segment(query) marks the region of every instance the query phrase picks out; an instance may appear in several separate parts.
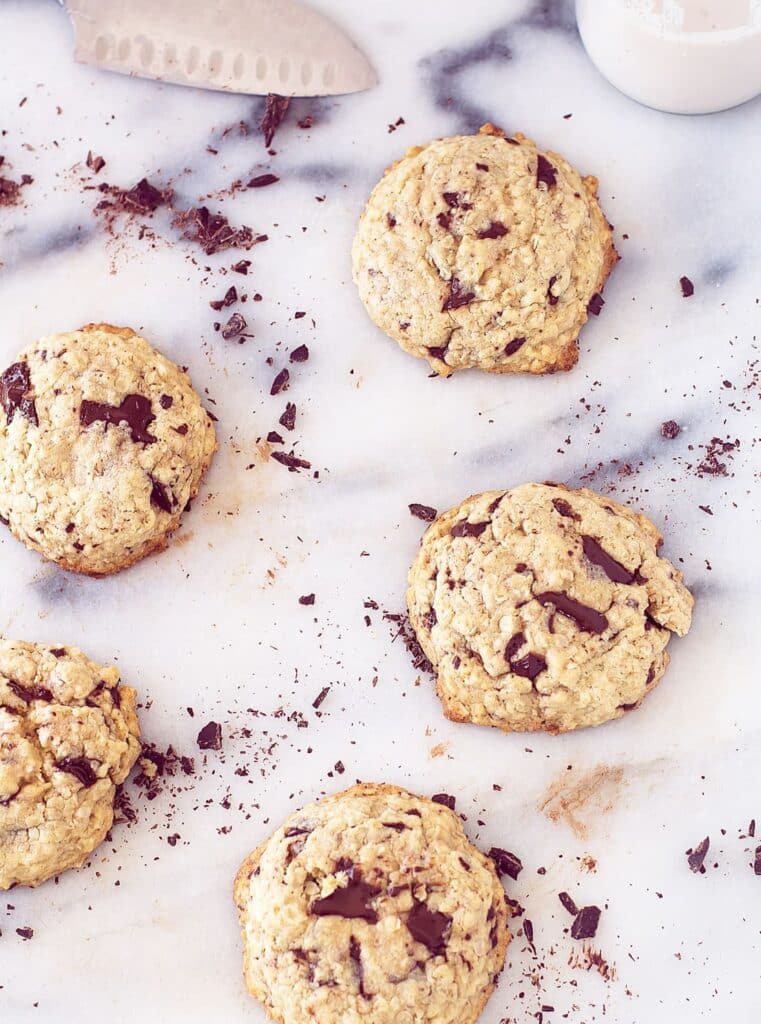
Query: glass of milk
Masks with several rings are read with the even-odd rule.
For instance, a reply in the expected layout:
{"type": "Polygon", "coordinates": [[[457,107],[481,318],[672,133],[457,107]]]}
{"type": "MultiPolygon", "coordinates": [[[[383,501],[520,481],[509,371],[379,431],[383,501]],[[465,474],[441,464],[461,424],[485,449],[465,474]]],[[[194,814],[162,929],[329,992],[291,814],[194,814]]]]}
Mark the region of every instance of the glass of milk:
{"type": "Polygon", "coordinates": [[[729,108],[761,94],[761,0],[576,0],[576,12],[579,31],[587,52],[602,74],[623,93],[651,107],[677,113],[706,113],[729,108]]]}

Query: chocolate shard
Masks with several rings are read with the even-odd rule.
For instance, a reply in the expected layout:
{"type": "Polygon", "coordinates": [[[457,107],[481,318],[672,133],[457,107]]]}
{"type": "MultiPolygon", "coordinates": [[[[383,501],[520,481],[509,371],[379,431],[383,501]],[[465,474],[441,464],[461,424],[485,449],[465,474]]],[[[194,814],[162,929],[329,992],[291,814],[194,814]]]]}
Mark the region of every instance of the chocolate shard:
{"type": "Polygon", "coordinates": [[[378,916],[375,910],[370,906],[370,901],[381,891],[376,887],[365,883],[356,870],[352,869],[350,878],[346,886],[337,889],[329,895],[315,901],[311,904],[310,911],[314,916],[339,916],[349,919],[361,919],[373,924],[377,923],[378,916]]]}
{"type": "Polygon", "coordinates": [[[284,119],[290,103],[290,98],[271,93],[266,96],[264,114],[261,121],[260,126],[264,139],[265,146],[269,148],[280,125],[284,119]]]}
{"type": "Polygon", "coordinates": [[[452,918],[444,913],[433,911],[423,902],[415,900],[413,907],[408,914],[405,923],[407,928],[414,940],[426,946],[433,955],[439,955],[445,952],[447,945],[447,941],[451,928],[452,918]]]}
{"type": "Polygon", "coordinates": [[[694,286],[691,280],[687,276],[682,276],[680,279],[680,284],[683,297],[691,297],[694,293],[694,286]]]}
{"type": "Polygon", "coordinates": [[[467,290],[467,287],[463,286],[457,277],[453,276],[449,283],[449,290],[443,301],[442,312],[459,308],[469,305],[475,298],[475,292],[467,290]]]}
{"type": "Polygon", "coordinates": [[[489,524],[489,521],[473,523],[464,520],[457,523],[451,528],[450,533],[451,537],[478,537],[483,533],[489,524]]]}
{"type": "Polygon", "coordinates": [[[505,347],[504,352],[506,356],[510,356],[514,354],[526,343],[526,337],[519,337],[509,342],[505,347]]]}
{"type": "Polygon", "coordinates": [[[602,634],[609,625],[607,617],[598,611],[575,600],[563,593],[550,591],[534,595],[536,600],[543,606],[552,605],[555,611],[573,620],[582,631],[598,634],[602,634]]]}
{"type": "Polygon", "coordinates": [[[582,940],[593,938],[596,934],[601,914],[600,908],[594,906],[587,906],[579,910],[571,926],[571,934],[572,938],[582,940]]]}
{"type": "Polygon", "coordinates": [[[150,503],[166,513],[173,513],[174,502],[170,491],[160,482],[149,476],[151,482],[150,503]]]}
{"type": "Polygon", "coordinates": [[[710,837],[706,837],[693,849],[689,849],[686,854],[690,870],[694,873],[705,873],[704,861],[707,855],[710,844],[710,837]]]}
{"type": "Polygon", "coordinates": [[[417,503],[411,503],[407,506],[411,515],[424,521],[431,522],[436,518],[437,510],[432,507],[417,503]]]}
{"type": "Polygon", "coordinates": [[[545,659],[540,655],[534,652],[529,652],[521,658],[518,658],[518,653],[526,643],[524,632],[518,632],[511,638],[506,647],[505,658],[512,672],[517,675],[529,679],[533,682],[547,667],[545,659]]]}
{"type": "Polygon", "coordinates": [[[85,788],[89,788],[97,782],[98,777],[87,758],[83,757],[69,757],[61,760],[56,763],[56,768],[60,771],[73,775],[85,788]]]}
{"type": "Polygon", "coordinates": [[[478,232],[476,237],[480,240],[487,239],[497,239],[503,237],[509,233],[509,229],[501,222],[497,221],[493,221],[485,228],[478,232]]]}
{"type": "Polygon", "coordinates": [[[575,917],[579,911],[575,902],[568,892],[563,891],[558,894],[559,900],[568,913],[575,917]]]}
{"type": "Polygon", "coordinates": [[[222,749],[222,732],[220,724],[210,720],[199,732],[197,738],[198,747],[203,750],[213,750],[218,751],[222,749]]]}
{"type": "Polygon", "coordinates": [[[147,429],[150,423],[155,419],[149,399],[139,394],[127,394],[118,407],[88,400],[83,400],[80,407],[80,422],[84,427],[99,421],[115,425],[126,423],[130,429],[132,440],[139,443],[150,444],[156,442],[156,437],[150,434],[147,429]]]}
{"type": "Polygon", "coordinates": [[[523,868],[521,859],[512,852],[496,847],[492,847],[489,851],[489,857],[493,860],[496,870],[500,876],[506,874],[515,881],[523,868]]]}
{"type": "Polygon", "coordinates": [[[259,188],[269,186],[280,181],[279,177],[271,173],[266,173],[253,177],[248,183],[248,188],[259,188]]]}
{"type": "Polygon", "coordinates": [[[636,573],[631,572],[624,566],[616,560],[591,536],[582,535],[582,544],[585,557],[592,563],[600,567],[612,582],[631,585],[636,579],[636,573]]]}

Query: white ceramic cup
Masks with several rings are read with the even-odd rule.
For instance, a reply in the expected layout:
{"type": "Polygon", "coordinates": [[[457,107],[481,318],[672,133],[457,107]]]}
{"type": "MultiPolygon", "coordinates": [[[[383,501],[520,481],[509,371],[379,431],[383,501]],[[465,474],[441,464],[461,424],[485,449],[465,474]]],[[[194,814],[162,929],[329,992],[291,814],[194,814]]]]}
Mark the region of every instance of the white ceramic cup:
{"type": "Polygon", "coordinates": [[[576,0],[576,13],[579,31],[588,54],[602,74],[620,91],[645,105],[674,113],[697,114],[722,110],[744,102],[761,93],[761,0],[576,0]]]}

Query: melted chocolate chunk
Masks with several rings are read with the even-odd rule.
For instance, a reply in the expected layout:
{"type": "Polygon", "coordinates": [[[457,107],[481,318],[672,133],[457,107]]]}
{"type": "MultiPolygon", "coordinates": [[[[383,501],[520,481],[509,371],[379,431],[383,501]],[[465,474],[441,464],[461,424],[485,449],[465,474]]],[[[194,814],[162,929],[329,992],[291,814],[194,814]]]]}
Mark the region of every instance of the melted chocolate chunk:
{"type": "Polygon", "coordinates": [[[569,502],[561,498],[557,498],[552,501],[553,506],[560,515],[567,518],[578,521],[581,517],[575,512],[569,502]]]}
{"type": "Polygon", "coordinates": [[[572,938],[581,940],[593,938],[596,934],[601,914],[600,908],[593,906],[588,906],[580,909],[577,914],[571,926],[571,934],[572,938]]]}
{"type": "Polygon", "coordinates": [[[600,567],[612,582],[627,584],[633,584],[636,579],[636,573],[632,573],[624,566],[609,555],[607,551],[591,536],[583,535],[582,540],[584,555],[590,562],[600,567]]]}
{"type": "Polygon", "coordinates": [[[559,900],[568,913],[574,916],[578,915],[578,907],[568,892],[563,891],[558,894],[559,900]]]}
{"type": "Polygon", "coordinates": [[[599,316],[600,313],[604,304],[604,298],[598,293],[594,293],[588,303],[587,310],[591,315],[599,316]]]}
{"type": "Polygon", "coordinates": [[[159,401],[162,409],[168,409],[172,406],[173,402],[173,397],[167,394],[162,394],[159,401]]]}
{"type": "Polygon", "coordinates": [[[429,347],[428,352],[434,357],[444,361],[448,350],[448,345],[441,347],[429,347]]]}
{"type": "Polygon", "coordinates": [[[509,233],[509,229],[502,223],[498,221],[492,221],[488,227],[478,232],[476,237],[481,240],[486,239],[495,239],[503,237],[509,233]]]}
{"type": "Polygon", "coordinates": [[[197,743],[199,748],[203,750],[213,750],[218,751],[222,749],[222,733],[220,724],[210,720],[199,732],[197,736],[197,743]]]}
{"type": "Polygon", "coordinates": [[[261,121],[260,126],[264,138],[265,146],[269,148],[274,138],[276,132],[286,115],[290,102],[290,98],[271,93],[266,97],[264,114],[261,121]]]}
{"type": "Polygon", "coordinates": [[[172,513],[174,503],[171,494],[165,486],[149,475],[151,483],[150,502],[155,506],[161,510],[168,513],[172,513]]]}
{"type": "Polygon", "coordinates": [[[468,210],[472,208],[472,204],[464,201],[461,193],[455,192],[444,192],[443,197],[445,201],[450,208],[457,208],[465,210],[468,210]]]}
{"type": "Polygon", "coordinates": [[[475,299],[475,293],[467,290],[463,287],[458,278],[453,276],[449,283],[449,293],[445,298],[442,307],[442,311],[446,311],[459,308],[466,306],[475,299]]]}
{"type": "Polygon", "coordinates": [[[259,188],[271,185],[279,181],[279,177],[271,173],[265,173],[252,178],[248,183],[248,188],[259,188]]]}
{"type": "Polygon", "coordinates": [[[410,503],[408,507],[411,515],[424,521],[431,522],[436,518],[437,510],[432,507],[416,503],[410,503]]]}
{"type": "Polygon", "coordinates": [[[301,469],[311,469],[311,463],[307,460],[299,458],[295,454],[276,451],[271,453],[271,458],[283,465],[287,467],[290,472],[297,472],[301,469]]]}
{"type": "Polygon", "coordinates": [[[46,688],[41,686],[35,685],[27,687],[13,680],[8,680],[7,685],[10,690],[14,693],[16,697],[28,704],[35,700],[39,700],[49,702],[53,701],[53,694],[46,688]]]}
{"type": "Polygon", "coordinates": [[[313,902],[309,911],[316,916],[339,916],[350,919],[363,919],[372,924],[377,923],[378,917],[376,912],[369,905],[369,901],[379,893],[379,889],[362,881],[357,871],[353,873],[346,886],[338,889],[326,897],[313,902]]]}
{"type": "Polygon", "coordinates": [[[17,410],[30,422],[34,425],[39,425],[34,398],[29,395],[32,389],[28,364],[24,360],[11,364],[0,376],[0,403],[6,413],[7,424],[10,424],[17,410]]]}
{"type": "Polygon", "coordinates": [[[451,529],[450,533],[452,537],[478,537],[483,533],[489,524],[489,521],[473,523],[464,520],[455,524],[451,529]]]}
{"type": "Polygon", "coordinates": [[[514,354],[526,343],[526,337],[519,337],[509,342],[504,348],[505,355],[510,356],[514,354]]]}
{"type": "Polygon", "coordinates": [[[82,426],[88,426],[97,421],[115,425],[126,423],[130,429],[132,441],[148,444],[156,442],[156,437],[148,432],[147,427],[155,418],[151,410],[151,403],[148,398],[137,394],[128,394],[118,407],[88,400],[83,400],[80,407],[80,422],[82,426]]]}
{"type": "Polygon", "coordinates": [[[56,763],[56,768],[61,771],[71,774],[81,783],[83,787],[88,788],[95,784],[98,778],[88,759],[84,757],[68,757],[56,763]]]}
{"type": "MultiPolygon", "coordinates": [[[[436,803],[440,804],[454,811],[456,804],[456,798],[450,794],[444,793],[439,793],[432,796],[431,800],[436,803]]],[[[411,815],[414,811],[409,811],[411,815]]]]}
{"type": "Polygon", "coordinates": [[[88,150],[86,161],[86,166],[96,174],[105,166],[106,162],[102,156],[93,154],[92,150],[88,150]]]}
{"type": "Polygon", "coordinates": [[[532,652],[519,659],[518,652],[526,643],[524,632],[518,632],[511,638],[506,647],[505,658],[514,674],[528,679],[532,681],[547,668],[546,660],[540,655],[532,652]]]}
{"type": "Polygon", "coordinates": [[[552,605],[557,612],[573,620],[582,631],[598,634],[603,633],[609,624],[605,615],[592,608],[574,600],[564,593],[550,591],[535,595],[535,599],[543,606],[552,605]]]}
{"type": "Polygon", "coordinates": [[[537,163],[537,171],[536,175],[537,187],[542,183],[547,185],[548,189],[556,185],[556,169],[542,154],[538,154],[537,163]]]}
{"type": "Polygon", "coordinates": [[[690,870],[694,873],[705,873],[704,861],[707,855],[710,844],[710,837],[705,837],[695,848],[687,850],[687,859],[690,870]]]}
{"type": "Polygon", "coordinates": [[[441,212],[437,214],[436,220],[438,224],[445,230],[449,230],[451,223],[451,214],[447,212],[441,212]]]}
{"type": "Polygon", "coordinates": [[[506,874],[514,880],[518,879],[518,876],[523,868],[522,861],[514,854],[506,850],[496,847],[492,847],[489,851],[489,856],[493,861],[498,874],[501,875],[506,874]]]}
{"type": "Polygon", "coordinates": [[[415,941],[419,942],[427,947],[433,955],[443,954],[446,949],[448,936],[451,929],[452,918],[440,912],[430,910],[426,904],[416,900],[411,911],[407,914],[406,926],[415,941]]]}

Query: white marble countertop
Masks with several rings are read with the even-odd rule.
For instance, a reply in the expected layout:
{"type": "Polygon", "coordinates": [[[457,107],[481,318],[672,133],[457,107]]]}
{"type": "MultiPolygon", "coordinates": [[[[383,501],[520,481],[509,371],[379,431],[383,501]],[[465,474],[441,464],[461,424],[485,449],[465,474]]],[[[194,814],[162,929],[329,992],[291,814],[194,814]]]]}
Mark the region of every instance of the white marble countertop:
{"type": "Polygon", "coordinates": [[[244,990],[230,881],[239,862],[292,808],[357,778],[392,781],[424,793],[452,792],[477,843],[507,847],[523,858],[524,870],[508,890],[526,909],[484,1024],[535,1020],[665,1024],[676,1020],[757,1021],[761,1000],[758,965],[761,880],[750,867],[756,840],[744,838],[750,818],[761,816],[758,790],[761,726],[754,641],[760,585],[758,472],[761,209],[758,200],[761,100],[713,117],[681,118],[642,109],[610,88],[587,61],[564,3],[322,2],[355,37],[377,66],[381,84],[368,94],[294,104],[268,155],[256,130],[262,101],[130,80],[73,65],[69,24],[57,5],[43,0],[5,0],[0,6],[0,148],[7,177],[32,176],[21,205],[0,210],[0,361],[42,334],[101,320],[134,326],[181,364],[215,404],[221,446],[203,495],[186,517],[173,548],[116,578],[96,581],[66,575],[2,534],[0,632],[16,638],[78,644],[98,660],[115,662],[142,694],[145,738],[196,758],[196,775],[165,778],[154,801],[131,786],[138,821],[117,827],[87,868],[33,891],[15,890],[0,899],[0,1020],[11,1022],[264,1021],[244,990]],[[561,737],[505,735],[444,721],[429,678],[419,677],[379,609],[402,611],[405,577],[423,526],[406,511],[414,500],[444,509],[474,491],[534,479],[582,482],[644,509],[666,533],[665,553],[680,564],[698,600],[693,632],[670,647],[674,660],[663,684],[641,710],[610,726],[561,737]],[[623,257],[606,290],[604,312],[584,329],[580,364],[569,374],[539,379],[464,374],[442,382],[380,335],[368,320],[351,284],[348,251],[359,209],[382,170],[410,144],[477,127],[484,119],[524,132],[600,178],[600,196],[623,257]],[[173,232],[165,209],[108,235],[91,210],[101,195],[84,187],[102,181],[128,188],[142,177],[174,188],[178,206],[200,201],[270,237],[250,252],[204,256],[173,232]],[[268,394],[275,373],[302,342],[311,359],[291,368],[298,452],[320,475],[291,474],[256,447],[283,412],[284,397],[268,394]],[[570,936],[560,891],[604,908],[595,947],[612,970],[599,969],[570,936]],[[210,304],[232,284],[263,299],[240,307],[254,336],[239,346],[215,334],[210,304]],[[548,788],[586,783],[591,794],[574,829],[539,809],[548,788]],[[211,718],[223,726],[224,753],[199,754],[195,734],[211,718]],[[233,182],[269,170],[282,179],[272,188],[220,195],[233,182]],[[712,438],[740,443],[719,457],[727,476],[701,471],[712,438]],[[709,835],[706,875],[690,873],[684,851],[709,835]],[[82,164],[89,149],[108,161],[96,177],[82,164]],[[247,277],[221,272],[243,255],[253,261],[247,277]],[[661,422],[673,419],[684,429],[674,441],[661,438],[661,422]],[[693,280],[696,294],[682,298],[680,276],[693,280]],[[525,918],[533,922],[535,952],[522,931],[525,918]],[[299,606],[298,596],[313,592],[314,607],[299,606]],[[330,686],[318,715],[311,702],[330,686]],[[296,126],[311,111],[313,128],[296,126]]]}

